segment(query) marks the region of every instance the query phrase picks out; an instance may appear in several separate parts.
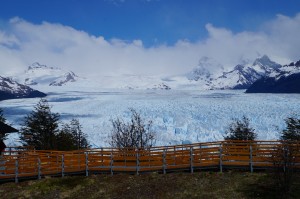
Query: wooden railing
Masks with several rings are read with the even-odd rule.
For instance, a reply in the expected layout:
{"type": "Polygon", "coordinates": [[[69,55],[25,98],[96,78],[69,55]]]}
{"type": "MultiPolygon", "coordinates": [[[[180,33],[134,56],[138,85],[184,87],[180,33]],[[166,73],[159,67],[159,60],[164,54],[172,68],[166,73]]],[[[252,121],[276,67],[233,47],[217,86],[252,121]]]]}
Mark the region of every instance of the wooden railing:
{"type": "MultiPolygon", "coordinates": [[[[278,141],[257,141],[253,142],[241,141],[222,141],[218,142],[212,142],[192,144],[160,147],[154,147],[142,150],[132,149],[124,149],[120,150],[113,148],[105,148],[84,150],[72,151],[47,151],[28,149],[16,150],[8,149],[0,158],[0,180],[15,180],[16,182],[20,179],[30,177],[39,179],[46,175],[61,176],[72,174],[81,174],[89,175],[92,173],[108,173],[113,174],[116,172],[126,172],[137,173],[151,171],[159,171],[163,173],[173,170],[188,170],[192,172],[195,170],[212,169],[216,169],[222,173],[223,169],[234,168],[246,169],[252,172],[255,170],[262,169],[274,168],[275,164],[279,157],[278,152],[283,143],[278,141]]],[[[288,145],[294,149],[293,167],[300,169],[300,142],[296,142],[288,145]]]]}

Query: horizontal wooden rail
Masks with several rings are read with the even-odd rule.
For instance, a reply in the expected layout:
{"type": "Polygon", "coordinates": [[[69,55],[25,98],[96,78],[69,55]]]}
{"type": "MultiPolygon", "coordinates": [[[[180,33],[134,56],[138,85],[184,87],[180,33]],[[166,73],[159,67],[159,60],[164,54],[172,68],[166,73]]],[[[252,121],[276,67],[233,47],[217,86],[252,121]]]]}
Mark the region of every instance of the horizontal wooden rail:
{"type": "Polygon", "coordinates": [[[16,182],[20,179],[29,177],[40,178],[47,175],[54,175],[63,176],[69,174],[83,173],[88,176],[91,173],[100,173],[105,172],[113,174],[116,172],[132,172],[137,173],[151,171],[159,171],[163,173],[173,170],[188,170],[191,172],[198,169],[217,169],[222,172],[223,169],[232,168],[240,168],[247,169],[252,172],[258,169],[265,169],[279,167],[282,163],[282,155],[287,149],[292,151],[293,163],[294,168],[300,169],[300,142],[284,143],[277,141],[220,141],[218,142],[212,142],[183,145],[156,147],[141,150],[135,149],[128,149],[104,148],[83,150],[71,151],[62,151],[34,150],[31,148],[8,148],[0,158],[0,180],[15,180],[16,182]]]}

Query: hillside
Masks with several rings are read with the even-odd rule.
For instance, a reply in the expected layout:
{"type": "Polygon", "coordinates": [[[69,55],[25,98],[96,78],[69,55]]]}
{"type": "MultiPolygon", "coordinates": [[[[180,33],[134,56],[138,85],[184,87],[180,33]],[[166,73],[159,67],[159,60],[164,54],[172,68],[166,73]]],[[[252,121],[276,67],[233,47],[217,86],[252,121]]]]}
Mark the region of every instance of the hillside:
{"type": "Polygon", "coordinates": [[[33,89],[28,86],[24,85],[12,80],[13,79],[2,77],[0,75],[0,100],[15,99],[22,98],[26,98],[45,97],[46,95],[46,94],[39,91],[33,89]]]}
{"type": "MultiPolygon", "coordinates": [[[[246,199],[254,198],[263,199],[268,198],[272,199],[281,198],[281,193],[276,184],[273,174],[261,173],[233,172],[198,172],[193,174],[187,173],[169,173],[165,175],[156,173],[152,173],[140,175],[133,175],[121,174],[112,176],[108,175],[96,175],[89,177],[78,176],[76,177],[52,178],[32,181],[27,181],[16,184],[12,183],[0,184],[0,195],[4,198],[8,199],[21,198],[41,198],[45,199],[49,198],[70,198],[75,199],[88,198],[120,198],[124,199],[129,198],[162,198],[166,199],[170,198],[221,198],[230,199],[235,198],[246,199]]],[[[300,178],[299,173],[296,173],[294,184],[292,188],[292,198],[297,198],[300,194],[300,178]]]]}

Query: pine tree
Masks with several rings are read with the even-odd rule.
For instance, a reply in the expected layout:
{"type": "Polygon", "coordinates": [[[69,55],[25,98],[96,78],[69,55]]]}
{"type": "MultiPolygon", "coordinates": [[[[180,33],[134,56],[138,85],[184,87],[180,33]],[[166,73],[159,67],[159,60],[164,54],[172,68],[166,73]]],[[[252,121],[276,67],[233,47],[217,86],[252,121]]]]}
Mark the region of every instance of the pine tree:
{"type": "Polygon", "coordinates": [[[76,143],[77,149],[81,149],[88,148],[89,146],[87,139],[87,135],[82,131],[82,127],[78,119],[75,119],[73,118],[70,123],[70,126],[71,132],[74,138],[76,143]]]}
{"type": "Polygon", "coordinates": [[[70,128],[71,129],[69,124],[64,124],[56,137],[57,146],[57,150],[67,151],[70,150],[75,150],[77,149],[76,142],[75,138],[71,132],[70,128]]]}
{"type": "Polygon", "coordinates": [[[32,112],[26,116],[20,131],[21,135],[21,139],[25,146],[30,146],[34,147],[39,150],[51,150],[56,149],[56,136],[59,131],[58,127],[59,117],[59,113],[52,113],[49,105],[46,99],[41,99],[38,103],[34,108],[32,112]]]}
{"type": "Polygon", "coordinates": [[[72,119],[70,123],[68,124],[64,124],[57,136],[57,149],[60,150],[77,150],[82,149],[90,147],[89,146],[87,139],[87,135],[86,134],[82,132],[82,127],[80,124],[78,119],[72,119]]]}
{"type": "Polygon", "coordinates": [[[1,122],[5,123],[6,121],[6,120],[3,114],[3,111],[0,107],[0,122],[1,122]]]}
{"type": "Polygon", "coordinates": [[[226,140],[255,140],[257,136],[257,135],[254,131],[254,129],[250,127],[249,123],[249,119],[247,117],[243,116],[242,120],[236,119],[234,119],[234,120],[229,126],[226,133],[227,135],[223,138],[226,140]]]}
{"type": "Polygon", "coordinates": [[[286,129],[282,131],[281,140],[288,141],[300,141],[300,119],[294,118],[295,117],[290,117],[285,120],[287,127],[286,129]]]}
{"type": "MultiPolygon", "coordinates": [[[[4,123],[6,122],[6,120],[3,114],[3,111],[0,107],[0,121],[4,123]]],[[[5,140],[6,136],[6,134],[1,134],[0,132],[0,141],[3,140],[5,140]]]]}

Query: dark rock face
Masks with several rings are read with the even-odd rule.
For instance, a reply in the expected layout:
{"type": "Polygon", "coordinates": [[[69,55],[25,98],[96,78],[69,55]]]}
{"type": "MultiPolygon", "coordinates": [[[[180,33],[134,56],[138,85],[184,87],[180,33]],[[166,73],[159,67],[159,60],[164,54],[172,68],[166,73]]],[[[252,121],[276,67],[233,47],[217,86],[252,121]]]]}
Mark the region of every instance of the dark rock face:
{"type": "Polygon", "coordinates": [[[0,76],[0,100],[14,99],[21,98],[26,98],[45,97],[46,95],[46,94],[39,91],[33,89],[28,86],[20,84],[13,80],[9,78],[5,78],[0,76]]]}
{"type": "Polygon", "coordinates": [[[264,77],[258,80],[251,85],[246,91],[246,93],[300,93],[300,73],[295,73],[297,74],[292,74],[288,76],[281,76],[280,78],[270,77],[264,77]]]}

